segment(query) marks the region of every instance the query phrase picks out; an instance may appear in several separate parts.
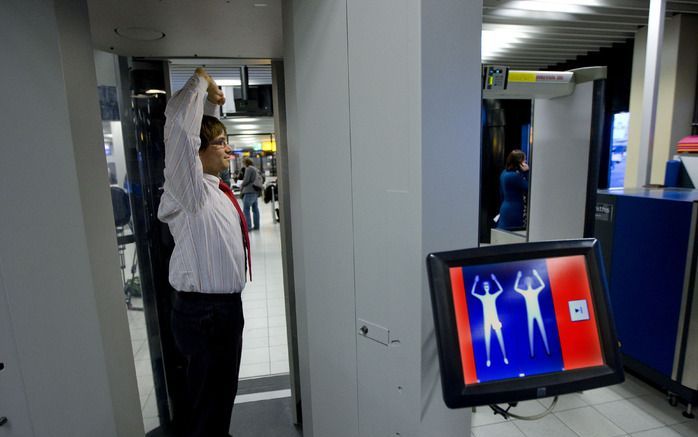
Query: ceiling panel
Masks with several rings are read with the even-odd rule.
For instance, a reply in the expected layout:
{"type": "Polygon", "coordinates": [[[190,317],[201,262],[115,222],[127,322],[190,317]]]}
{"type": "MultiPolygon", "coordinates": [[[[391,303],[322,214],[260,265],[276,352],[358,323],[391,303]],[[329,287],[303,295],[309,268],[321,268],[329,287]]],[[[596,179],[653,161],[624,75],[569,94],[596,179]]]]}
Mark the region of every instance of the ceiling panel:
{"type": "MultiPolygon", "coordinates": [[[[516,68],[546,68],[604,48],[633,39],[636,31],[647,24],[650,0],[483,0],[483,38],[482,59],[484,63],[496,63],[509,65],[516,68]]],[[[667,19],[676,14],[698,14],[698,0],[667,1],[667,19]]]]}
{"type": "Polygon", "coordinates": [[[159,57],[264,58],[281,58],[283,54],[282,31],[282,0],[87,0],[94,48],[126,56],[159,57]],[[137,39],[120,36],[114,31],[118,29],[126,29],[126,34],[133,34],[137,39]],[[149,34],[160,32],[166,35],[160,39],[148,40],[149,34]]]}

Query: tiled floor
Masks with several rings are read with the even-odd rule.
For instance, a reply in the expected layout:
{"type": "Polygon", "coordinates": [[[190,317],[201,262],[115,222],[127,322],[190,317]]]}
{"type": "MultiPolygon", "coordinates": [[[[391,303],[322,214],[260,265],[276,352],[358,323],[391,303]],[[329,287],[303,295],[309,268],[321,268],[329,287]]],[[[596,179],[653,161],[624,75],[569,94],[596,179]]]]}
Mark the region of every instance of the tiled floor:
{"type": "MultiPolygon", "coordinates": [[[[665,395],[626,373],[626,382],[620,385],[562,396],[559,400],[552,414],[538,421],[506,420],[499,415],[495,416],[488,407],[479,407],[473,415],[472,424],[472,437],[619,437],[623,436],[642,437],[698,437],[698,422],[694,419],[687,419],[682,416],[683,406],[672,407],[667,403],[665,395]]],[[[520,415],[532,415],[543,411],[550,403],[550,398],[540,401],[535,400],[521,403],[511,411],[520,415]]]]}
{"type": "MultiPolygon", "coordinates": [[[[242,295],[245,324],[243,335],[243,349],[240,375],[241,379],[288,373],[289,367],[286,328],[286,321],[281,254],[280,225],[272,221],[271,205],[262,203],[260,198],[261,230],[251,232],[252,270],[253,281],[248,283],[242,295]]],[[[146,433],[159,425],[144,315],[143,311],[129,311],[128,315],[141,405],[146,433]]],[[[140,299],[134,298],[132,302],[134,307],[143,307],[140,299]]]]}

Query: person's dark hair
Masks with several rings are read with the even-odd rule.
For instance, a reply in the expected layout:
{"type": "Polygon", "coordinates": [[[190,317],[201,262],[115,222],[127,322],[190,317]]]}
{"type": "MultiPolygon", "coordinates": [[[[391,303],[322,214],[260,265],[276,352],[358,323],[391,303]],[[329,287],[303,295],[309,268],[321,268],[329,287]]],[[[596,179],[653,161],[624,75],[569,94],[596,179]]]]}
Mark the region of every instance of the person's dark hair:
{"type": "Polygon", "coordinates": [[[227,136],[227,131],[225,127],[222,122],[215,117],[206,115],[204,115],[202,121],[200,132],[201,145],[199,150],[204,151],[209,145],[211,141],[222,134],[227,136]]]}
{"type": "Polygon", "coordinates": [[[245,158],[243,162],[245,166],[251,166],[253,165],[253,161],[249,158],[245,158]]]}
{"type": "Polygon", "coordinates": [[[512,171],[520,169],[522,163],[525,161],[526,157],[523,151],[519,150],[520,149],[516,149],[511,151],[507,158],[506,163],[506,170],[512,171]]]}

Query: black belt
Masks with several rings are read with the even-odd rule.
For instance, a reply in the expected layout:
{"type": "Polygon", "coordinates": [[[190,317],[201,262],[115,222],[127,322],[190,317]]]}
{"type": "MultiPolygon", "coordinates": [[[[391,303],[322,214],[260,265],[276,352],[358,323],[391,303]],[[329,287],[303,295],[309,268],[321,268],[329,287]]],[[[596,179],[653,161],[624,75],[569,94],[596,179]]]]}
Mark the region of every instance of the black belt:
{"type": "Polygon", "coordinates": [[[241,301],[241,293],[212,293],[190,292],[184,292],[178,291],[176,294],[177,298],[184,301],[201,302],[230,302],[241,301]]]}

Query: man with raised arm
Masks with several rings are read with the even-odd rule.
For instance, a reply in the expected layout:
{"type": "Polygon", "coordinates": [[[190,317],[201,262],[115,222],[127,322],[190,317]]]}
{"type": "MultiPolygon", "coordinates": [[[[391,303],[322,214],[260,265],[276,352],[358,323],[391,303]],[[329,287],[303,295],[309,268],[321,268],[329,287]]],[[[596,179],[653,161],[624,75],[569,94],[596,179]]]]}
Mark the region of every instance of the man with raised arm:
{"type": "Polygon", "coordinates": [[[495,332],[503,358],[504,363],[508,366],[509,362],[507,356],[502,333],[502,324],[499,318],[496,303],[497,298],[502,294],[503,289],[495,275],[491,273],[491,278],[498,287],[498,291],[494,293],[490,293],[491,287],[489,281],[484,281],[483,286],[484,294],[480,294],[476,293],[477,286],[479,279],[479,274],[475,277],[471,291],[471,295],[478,299],[481,303],[483,307],[483,322],[484,338],[486,350],[486,366],[490,368],[491,364],[490,354],[491,348],[491,331],[495,332]]]}
{"type": "Polygon", "coordinates": [[[522,271],[518,271],[514,287],[515,291],[524,297],[526,306],[529,343],[530,357],[534,359],[534,322],[538,327],[547,355],[551,355],[546,331],[540,308],[539,295],[546,286],[536,269],[531,270],[538,281],[538,287],[534,288],[532,278],[528,276],[524,278],[524,284],[527,288],[520,288],[519,284],[522,277],[522,271]]]}
{"type": "Polygon", "coordinates": [[[219,174],[229,167],[230,154],[225,127],[216,116],[225,99],[215,82],[202,68],[198,68],[182,89],[172,96],[166,108],[165,139],[165,178],[164,191],[159,207],[158,218],[168,224],[176,244],[170,262],[169,281],[177,293],[173,304],[172,328],[176,346],[186,360],[186,379],[187,407],[182,434],[187,437],[229,437],[230,422],[238,383],[244,321],[241,294],[246,282],[246,275],[251,266],[246,222],[238,204],[229,187],[219,179],[219,174]]]}

